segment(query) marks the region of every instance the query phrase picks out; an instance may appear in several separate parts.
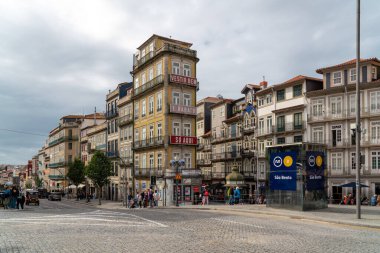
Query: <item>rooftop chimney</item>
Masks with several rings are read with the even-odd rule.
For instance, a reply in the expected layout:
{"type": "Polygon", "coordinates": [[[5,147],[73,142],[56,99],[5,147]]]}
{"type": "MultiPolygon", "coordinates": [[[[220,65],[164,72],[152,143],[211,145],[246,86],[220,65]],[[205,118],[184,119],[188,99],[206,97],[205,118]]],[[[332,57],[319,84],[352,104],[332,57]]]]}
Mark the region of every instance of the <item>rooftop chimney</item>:
{"type": "Polygon", "coordinates": [[[263,89],[267,88],[268,83],[267,82],[266,80],[265,82],[265,76],[263,76],[263,80],[264,81],[260,82],[260,86],[262,90],[263,89]]]}

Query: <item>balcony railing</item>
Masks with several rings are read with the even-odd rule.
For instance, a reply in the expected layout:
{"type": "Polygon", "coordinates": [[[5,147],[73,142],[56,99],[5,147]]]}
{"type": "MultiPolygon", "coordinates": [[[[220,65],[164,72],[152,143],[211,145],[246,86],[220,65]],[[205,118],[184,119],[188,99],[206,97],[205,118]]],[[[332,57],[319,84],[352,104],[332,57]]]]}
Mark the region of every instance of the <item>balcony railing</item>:
{"type": "Polygon", "coordinates": [[[133,123],[134,119],[133,120],[133,115],[130,114],[120,117],[118,122],[119,126],[127,125],[128,124],[133,123]]]}
{"type": "MultiPolygon", "coordinates": [[[[320,121],[329,120],[337,120],[351,118],[355,118],[356,114],[356,111],[354,107],[353,109],[333,110],[329,110],[318,113],[317,112],[309,111],[307,119],[308,119],[308,122],[320,121]]],[[[377,116],[380,115],[380,109],[373,108],[369,107],[362,107],[360,111],[361,117],[362,118],[373,116],[377,116]]]]}
{"type": "Polygon", "coordinates": [[[205,144],[204,147],[204,151],[211,150],[212,147],[211,144],[205,144]]]}
{"type": "Polygon", "coordinates": [[[54,180],[60,180],[64,179],[64,175],[49,175],[49,179],[54,180]]]}
{"type": "Polygon", "coordinates": [[[134,143],[134,147],[132,148],[136,149],[150,147],[163,145],[164,143],[165,138],[164,136],[160,136],[158,137],[150,138],[143,140],[135,141],[134,143]]]}
{"type": "Polygon", "coordinates": [[[204,144],[200,143],[198,143],[197,150],[202,150],[204,148],[204,144]]]}
{"type": "Polygon", "coordinates": [[[255,131],[255,135],[256,137],[260,136],[269,135],[274,133],[274,127],[272,126],[273,127],[265,128],[258,128],[256,132],[255,131]]]}
{"type": "Polygon", "coordinates": [[[212,172],[212,178],[215,179],[224,179],[226,175],[226,173],[222,172],[212,172]]]}
{"type": "Polygon", "coordinates": [[[196,107],[192,106],[180,105],[173,104],[170,104],[170,113],[184,114],[187,115],[196,115],[196,107]]]}
{"type": "Polygon", "coordinates": [[[170,52],[179,54],[187,56],[196,58],[197,56],[197,51],[190,49],[171,44],[167,43],[163,43],[165,44],[160,48],[154,51],[151,51],[147,53],[139,59],[138,60],[135,56],[133,64],[134,68],[138,68],[147,63],[157,55],[163,52],[170,52]]]}
{"type": "Polygon", "coordinates": [[[303,122],[297,123],[297,124],[293,122],[289,123],[285,123],[284,125],[277,125],[274,130],[275,130],[276,133],[280,133],[284,132],[293,131],[304,130],[306,126],[305,127],[305,122],[301,121],[303,122]]]}
{"type": "Polygon", "coordinates": [[[160,168],[134,168],[134,176],[138,178],[140,177],[146,178],[150,178],[148,177],[153,176],[162,177],[163,176],[163,172],[162,167],[160,168]]]}
{"type": "Polygon", "coordinates": [[[56,163],[51,163],[47,166],[50,168],[57,168],[65,166],[65,162],[58,162],[56,163]]]}
{"type": "Polygon", "coordinates": [[[120,160],[119,165],[124,167],[125,166],[132,166],[133,164],[133,157],[120,157],[120,160]]]}
{"type": "Polygon", "coordinates": [[[241,153],[237,151],[233,151],[235,152],[230,152],[218,153],[212,154],[212,160],[217,160],[230,159],[241,158],[241,153]]]}
{"type": "Polygon", "coordinates": [[[162,83],[163,83],[164,80],[163,75],[160,75],[142,85],[139,87],[134,89],[134,91],[133,95],[136,96],[141,94],[148,90],[150,90],[156,86],[162,83]]]}
{"type": "Polygon", "coordinates": [[[243,149],[242,151],[241,149],[241,152],[242,156],[247,157],[251,157],[255,156],[255,152],[250,150],[243,149]]]}
{"type": "Polygon", "coordinates": [[[116,109],[108,111],[104,114],[106,118],[106,119],[110,119],[117,116],[118,114],[118,110],[116,109]]]}

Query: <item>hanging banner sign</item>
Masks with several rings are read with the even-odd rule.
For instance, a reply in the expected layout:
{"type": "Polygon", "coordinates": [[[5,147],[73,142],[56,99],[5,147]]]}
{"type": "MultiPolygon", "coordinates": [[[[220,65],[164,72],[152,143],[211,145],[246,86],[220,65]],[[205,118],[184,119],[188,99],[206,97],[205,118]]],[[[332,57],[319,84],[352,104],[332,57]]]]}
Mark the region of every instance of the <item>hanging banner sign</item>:
{"type": "Polygon", "coordinates": [[[270,156],[270,190],[283,190],[296,191],[297,171],[296,162],[297,156],[296,152],[281,152],[277,153],[272,153],[270,156]]]}
{"type": "Polygon", "coordinates": [[[306,189],[307,191],[318,190],[323,190],[324,188],[324,168],[325,170],[324,163],[324,157],[325,157],[323,152],[309,151],[307,151],[306,154],[306,189]]]}

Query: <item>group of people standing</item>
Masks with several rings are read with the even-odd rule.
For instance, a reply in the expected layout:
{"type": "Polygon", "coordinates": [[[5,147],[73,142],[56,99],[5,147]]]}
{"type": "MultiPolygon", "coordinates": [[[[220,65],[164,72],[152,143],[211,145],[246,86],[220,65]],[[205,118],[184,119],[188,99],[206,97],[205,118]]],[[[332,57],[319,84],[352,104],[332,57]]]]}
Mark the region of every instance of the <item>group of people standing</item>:
{"type": "Polygon", "coordinates": [[[150,208],[157,207],[160,199],[160,195],[158,191],[157,190],[153,191],[152,189],[147,189],[147,190],[139,192],[138,191],[135,197],[133,197],[130,193],[128,196],[128,208],[137,208],[137,207],[141,208],[145,208],[150,207],[150,208]]]}
{"type": "Polygon", "coordinates": [[[4,209],[12,208],[13,209],[24,209],[25,197],[25,196],[22,191],[20,191],[17,187],[13,186],[14,187],[7,187],[4,192],[2,197],[3,199],[3,203],[4,209]]]}
{"type": "Polygon", "coordinates": [[[239,187],[237,185],[235,188],[231,186],[227,191],[228,203],[229,205],[240,204],[241,194],[239,187]]]}

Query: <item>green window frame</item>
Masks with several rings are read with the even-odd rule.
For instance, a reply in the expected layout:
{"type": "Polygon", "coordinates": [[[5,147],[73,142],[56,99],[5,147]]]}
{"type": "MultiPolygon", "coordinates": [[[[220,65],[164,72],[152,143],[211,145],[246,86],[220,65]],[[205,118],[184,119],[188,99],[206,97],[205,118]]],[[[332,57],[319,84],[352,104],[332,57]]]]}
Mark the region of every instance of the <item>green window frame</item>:
{"type": "Polygon", "coordinates": [[[297,85],[293,86],[293,97],[297,97],[302,95],[302,84],[297,85]]]}
{"type": "Polygon", "coordinates": [[[278,90],[277,93],[277,101],[280,101],[285,100],[285,91],[283,88],[282,90],[278,90]]]}

